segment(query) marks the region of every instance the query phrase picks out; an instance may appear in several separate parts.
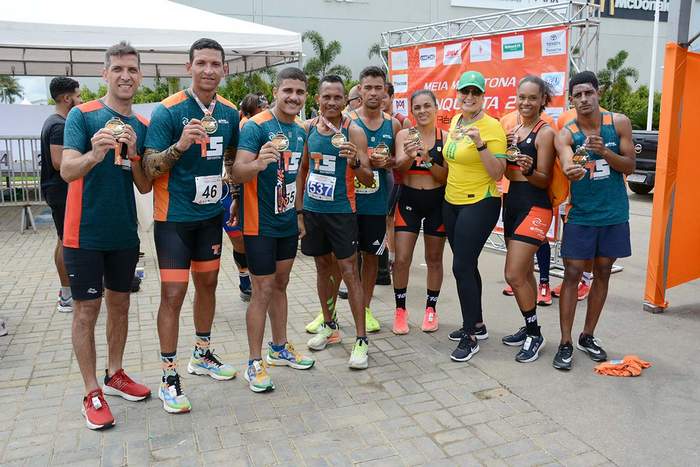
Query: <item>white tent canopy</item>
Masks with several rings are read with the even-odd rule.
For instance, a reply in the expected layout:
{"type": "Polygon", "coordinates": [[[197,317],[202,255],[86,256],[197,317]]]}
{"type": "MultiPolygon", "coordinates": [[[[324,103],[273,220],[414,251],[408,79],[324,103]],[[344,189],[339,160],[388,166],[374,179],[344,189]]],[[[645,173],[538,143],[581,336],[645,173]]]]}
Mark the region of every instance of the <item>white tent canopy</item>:
{"type": "Polygon", "coordinates": [[[13,3],[12,8],[4,8],[0,21],[0,74],[36,76],[99,76],[103,67],[105,49],[122,40],[127,40],[141,52],[142,69],[144,76],[178,77],[185,76],[184,64],[188,59],[189,46],[196,40],[203,37],[215,39],[222,45],[232,74],[253,70],[276,64],[298,61],[302,50],[301,35],[297,33],[212,13],[165,0],[121,0],[113,2],[86,0],[71,0],[67,2],[57,2],[53,0],[23,0],[13,3]]]}

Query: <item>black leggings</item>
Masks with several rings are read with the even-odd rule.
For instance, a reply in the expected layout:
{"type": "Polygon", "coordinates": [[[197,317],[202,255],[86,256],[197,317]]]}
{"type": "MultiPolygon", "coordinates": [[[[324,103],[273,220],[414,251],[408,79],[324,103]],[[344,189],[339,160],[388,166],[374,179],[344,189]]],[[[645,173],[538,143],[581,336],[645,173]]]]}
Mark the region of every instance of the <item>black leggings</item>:
{"type": "Polygon", "coordinates": [[[474,335],[475,324],[483,321],[481,298],[482,292],[482,282],[478,267],[478,258],[491,232],[497,223],[501,206],[501,199],[497,197],[490,197],[473,204],[463,205],[454,205],[444,201],[443,206],[443,219],[449,243],[453,253],[453,273],[456,281],[465,331],[474,335]]]}

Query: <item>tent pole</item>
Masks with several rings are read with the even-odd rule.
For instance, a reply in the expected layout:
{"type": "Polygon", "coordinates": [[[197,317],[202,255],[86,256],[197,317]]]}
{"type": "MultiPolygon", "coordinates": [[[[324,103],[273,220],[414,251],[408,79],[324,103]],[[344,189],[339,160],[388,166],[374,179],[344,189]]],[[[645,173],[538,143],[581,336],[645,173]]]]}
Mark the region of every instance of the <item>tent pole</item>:
{"type": "Polygon", "coordinates": [[[655,5],[654,25],[652,39],[652,50],[651,63],[649,87],[648,108],[647,112],[646,131],[652,131],[654,104],[655,82],[656,69],[657,49],[659,29],[660,9],[661,0],[656,0],[655,5]]]}

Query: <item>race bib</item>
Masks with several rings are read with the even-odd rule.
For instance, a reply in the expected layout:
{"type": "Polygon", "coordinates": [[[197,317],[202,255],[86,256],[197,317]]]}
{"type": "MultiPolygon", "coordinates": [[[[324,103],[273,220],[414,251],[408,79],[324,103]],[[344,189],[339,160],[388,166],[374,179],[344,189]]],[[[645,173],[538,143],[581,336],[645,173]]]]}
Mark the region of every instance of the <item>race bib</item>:
{"type": "Polygon", "coordinates": [[[594,180],[603,179],[610,177],[610,167],[608,163],[605,159],[597,159],[592,162],[590,170],[590,178],[594,180]]]}
{"type": "Polygon", "coordinates": [[[355,177],[354,182],[355,190],[356,194],[372,194],[378,192],[380,187],[380,183],[379,172],[375,170],[373,174],[374,179],[372,185],[368,187],[364,185],[355,177]]]}
{"type": "Polygon", "coordinates": [[[296,182],[292,182],[283,187],[277,186],[275,193],[275,214],[282,214],[294,208],[296,195],[296,182]]]}
{"type": "Polygon", "coordinates": [[[307,192],[310,198],[322,201],[333,201],[336,183],[337,179],[335,177],[313,173],[308,177],[307,188],[307,192]]]}
{"type": "Polygon", "coordinates": [[[208,176],[203,176],[195,177],[196,193],[193,202],[201,205],[217,203],[221,198],[222,192],[222,179],[221,175],[212,175],[208,176]]]}

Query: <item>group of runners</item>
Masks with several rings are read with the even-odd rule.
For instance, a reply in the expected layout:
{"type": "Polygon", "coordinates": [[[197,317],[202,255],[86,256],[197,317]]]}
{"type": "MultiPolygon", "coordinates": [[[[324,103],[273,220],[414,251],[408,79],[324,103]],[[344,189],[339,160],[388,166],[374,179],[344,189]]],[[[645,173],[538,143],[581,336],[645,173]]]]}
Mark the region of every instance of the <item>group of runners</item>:
{"type": "Polygon", "coordinates": [[[609,275],[615,258],[630,256],[627,195],[622,175],[634,169],[630,121],[622,115],[601,111],[597,99],[598,84],[593,72],[578,73],[568,83],[574,115],[557,130],[543,119],[550,92],[541,78],[529,76],[520,81],[514,123],[507,127],[484,112],[485,79],[478,71],[465,71],[457,85],[461,108],[445,132],[436,125],[438,103],[431,90],[417,90],[410,98],[411,119],[398,119],[386,112],[387,86],[385,71],[371,65],[360,72],[358,85],[346,96],[344,80],[334,75],[321,77],[317,93],[318,115],[304,122],[299,117],[307,97],[307,78],[299,68],[285,68],[276,75],[271,108],[262,96],[247,96],[240,110],[216,92],[227,71],[223,48],[213,39],[200,39],[191,46],[187,66],[192,86],[161,101],[148,121],[133,112],[131,103],[142,78],[138,52],[124,41],[107,49],[105,58],[106,97],[81,104],[77,82],[64,77],[52,81],[52,97],[57,101],[57,116],[51,117],[64,131],[45,125],[54,178],[68,182],[64,223],[58,194],[49,203],[61,228],[56,263],[65,263],[59,306],[73,308],[72,342],[85,384],[83,411],[88,428],[97,429],[115,424],[104,394],[136,401],[150,397],[150,389],[129,377],[121,367],[128,328],[129,292],[139,254],[134,186],[142,193],[154,191],[154,235],[161,281],[161,298],[157,318],[162,374],[158,395],[166,412],[179,413],[192,410],[180,376],[177,354],[181,310],[191,276],[194,287],[192,352],[188,355],[187,372],[220,380],[232,380],[238,371],[214,353],[211,335],[224,230],[233,241],[234,259],[239,269],[241,297],[250,301],[245,315],[250,357],[242,374],[253,392],[274,390],[268,366],[310,369],[316,361],[295,348],[287,339],[287,287],[300,239],[302,252],[315,258],[320,313],[306,328],[313,335],[306,346],[315,352],[342,341],[337,318],[338,289],[344,281],[356,332],[348,366],[354,369],[368,368],[369,333],[381,328],[370,308],[380,257],[393,236],[393,279],[396,307],[392,331],[398,335],[409,333],[406,299],[411,261],[419,233],[423,231],[427,267],[426,302],[421,329],[427,333],[438,329],[437,303],[442,283],[445,238],[450,244],[463,324],[448,337],[458,343],[450,358],[468,362],[479,350],[478,342],[488,337],[481,300],[482,283],[477,260],[502,211],[508,246],[505,274],[525,323],[502,343],[520,347],[516,361],[535,361],[545,342],[537,321],[538,287],[533,274],[533,256],[546,239],[553,210],[551,183],[558,175],[572,181],[562,251],[566,267],[560,302],[561,341],[553,363],[559,370],[572,367],[572,330],[578,285],[589,259],[595,276],[588,300],[586,323],[576,345],[596,361],[606,357],[593,333],[606,297],[609,275]],[[108,364],[101,386],[97,379],[94,329],[104,293],[107,311],[108,364]],[[498,181],[505,177],[511,182],[502,203],[498,181]],[[263,350],[265,323],[269,314],[272,336],[263,350]]]}

